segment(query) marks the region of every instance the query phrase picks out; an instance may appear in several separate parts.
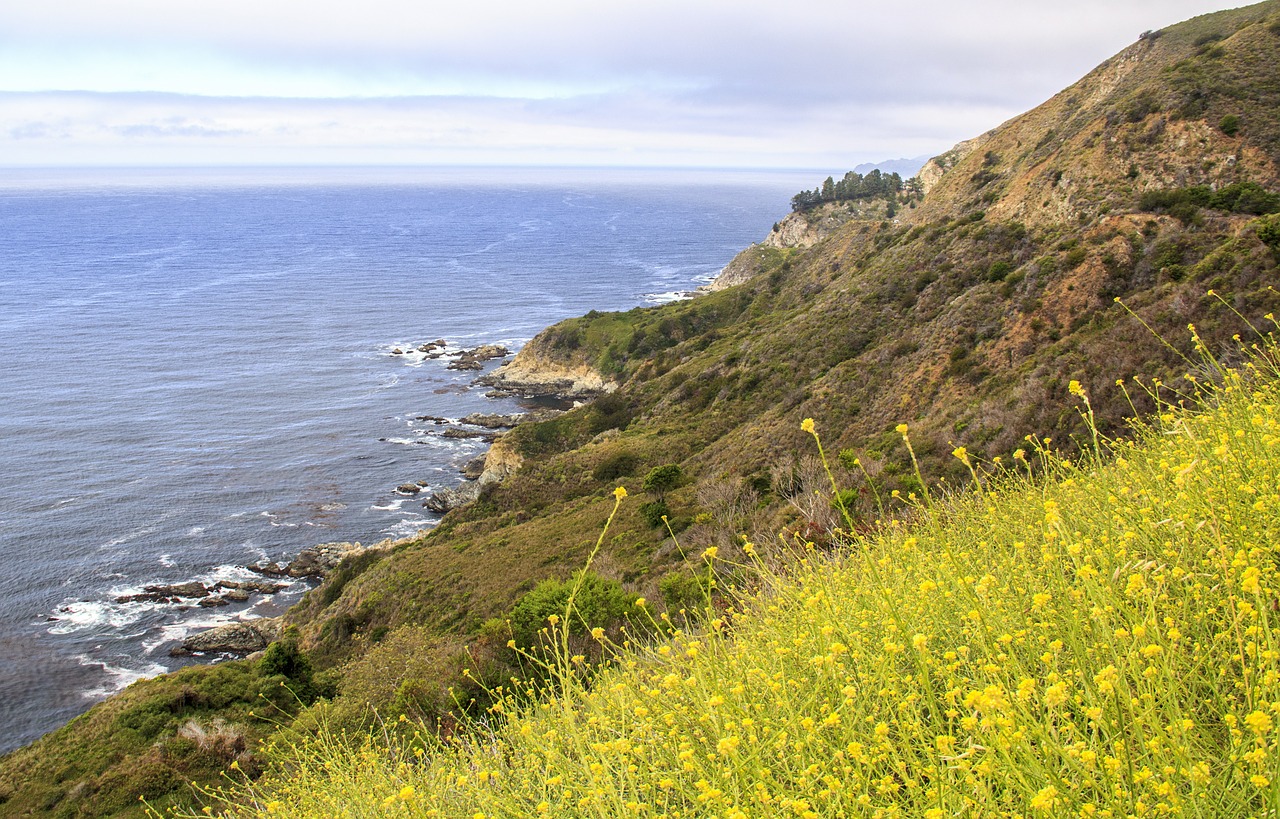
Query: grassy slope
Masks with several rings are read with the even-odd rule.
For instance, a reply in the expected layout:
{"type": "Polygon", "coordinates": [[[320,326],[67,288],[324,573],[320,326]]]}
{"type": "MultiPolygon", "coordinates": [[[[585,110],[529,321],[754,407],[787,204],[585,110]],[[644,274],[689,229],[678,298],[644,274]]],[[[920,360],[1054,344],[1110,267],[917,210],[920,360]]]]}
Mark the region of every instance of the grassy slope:
{"type": "MultiPolygon", "coordinates": [[[[633,474],[620,479],[634,493],[645,469],[679,461],[698,483],[669,500],[676,518],[719,517],[697,490],[742,479],[764,490],[773,511],[690,531],[694,551],[729,528],[769,530],[805,522],[779,490],[775,468],[804,446],[796,419],[811,415],[831,431],[831,450],[852,449],[876,478],[891,488],[919,489],[892,430],[899,421],[911,421],[927,477],[961,479],[964,471],[946,456],[955,440],[989,456],[1007,455],[1032,431],[1061,439],[1083,433],[1078,418],[1050,399],[1076,378],[1091,391],[1104,430],[1116,430],[1131,409],[1114,381],[1135,375],[1172,381],[1186,365],[1112,300],[1118,295],[1159,332],[1174,338],[1192,321],[1215,350],[1246,329],[1234,314],[1204,294],[1210,287],[1233,295],[1234,306],[1253,320],[1277,306],[1274,254],[1256,237],[1253,217],[1205,211],[1189,224],[1171,216],[1136,211],[1142,189],[1247,178],[1274,189],[1280,186],[1271,128],[1277,121],[1275,27],[1256,22],[1278,9],[1272,4],[1196,20],[1134,47],[1058,98],[995,131],[898,224],[853,222],[810,251],[766,253],[760,276],[746,284],[685,303],[564,321],[534,341],[545,353],[592,363],[624,381],[607,408],[590,407],[513,434],[514,447],[527,457],[524,469],[472,508],[453,515],[436,532],[353,581],[331,605],[306,607],[297,616],[316,651],[335,658],[360,651],[366,636],[406,621],[464,633],[504,610],[537,579],[579,566],[600,517],[599,504],[617,480],[595,477],[610,458],[634,456],[633,474]],[[1183,110],[1194,102],[1212,119],[1229,108],[1249,124],[1234,138],[1183,110]],[[1193,87],[1173,81],[1184,74],[1209,79],[1193,87]],[[334,632],[334,617],[352,626],[334,632]],[[1206,31],[1222,37],[1206,47],[1206,31]]],[[[605,553],[614,575],[651,597],[655,578],[681,563],[662,536],[626,512],[605,553]]]]}
{"type": "MultiPolygon", "coordinates": [[[[927,480],[964,480],[965,472],[948,454],[953,440],[987,456],[1009,455],[1029,431],[1065,438],[1085,433],[1079,419],[1055,399],[1074,378],[1089,388],[1103,430],[1116,430],[1131,409],[1112,382],[1136,374],[1173,380],[1185,365],[1111,300],[1118,295],[1158,331],[1176,338],[1192,320],[1215,351],[1245,328],[1234,314],[1203,294],[1210,287],[1232,295],[1235,307],[1252,319],[1277,307],[1275,257],[1258,239],[1252,217],[1204,211],[1191,221],[1136,210],[1143,190],[1248,179],[1280,189],[1280,71],[1272,57],[1280,40],[1280,4],[1272,3],[1197,19],[1133,47],[1042,107],[996,129],[914,208],[900,210],[898,224],[855,220],[809,251],[748,250],[761,274],[741,287],[660,308],[588,316],[558,325],[533,342],[566,359],[590,362],[624,382],[616,397],[512,434],[525,468],[470,508],[452,513],[434,533],[378,561],[352,567],[290,614],[314,660],[343,694],[320,712],[352,729],[368,720],[370,703],[382,714],[434,718],[449,710],[451,685],[463,702],[484,692],[460,674],[470,652],[498,679],[505,673],[501,633],[483,628],[544,576],[566,576],[583,561],[607,510],[607,495],[618,482],[639,496],[641,478],[653,465],[680,462],[692,480],[667,498],[687,550],[730,543],[735,532],[771,535],[784,528],[818,534],[833,521],[826,501],[810,502],[815,476],[797,420],[816,417],[833,453],[847,448],[885,488],[920,489],[893,427],[909,420],[927,480]],[[1227,113],[1240,117],[1240,132],[1230,137],[1217,127],[1227,113]]],[[[126,776],[149,751],[123,742],[121,754],[83,751],[115,746],[110,702],[72,726],[0,761],[0,800],[45,812],[98,809],[80,798],[100,779],[126,776]],[[36,780],[29,771],[59,768],[68,757],[77,761],[60,779],[36,780]]],[[[600,571],[655,601],[659,577],[698,566],[630,505],[622,510],[596,564],[600,571]]],[[[866,483],[837,467],[841,481],[862,493],[861,513],[872,508],[866,483]]],[[[142,683],[132,697],[163,697],[169,682],[142,683]]],[[[155,738],[173,735],[174,719],[155,738]]]]}
{"type": "Polygon", "coordinates": [[[922,511],[916,524],[848,543],[834,554],[800,553],[780,574],[756,562],[761,584],[707,629],[623,654],[588,687],[576,681],[572,662],[557,665],[564,686],[558,697],[524,709],[514,696],[493,711],[511,715],[501,728],[455,744],[374,742],[360,749],[299,734],[281,755],[282,768],[257,783],[249,806],[228,815],[353,816],[726,816],[1257,816],[1280,808],[1280,650],[1273,632],[1280,575],[1274,543],[1280,533],[1280,373],[1271,343],[1265,355],[1226,375],[1197,414],[1166,406],[1136,443],[1118,443],[1109,462],[1030,451],[1047,480],[1028,480],[1018,462],[989,476],[981,496],[966,493],[922,511]]]}

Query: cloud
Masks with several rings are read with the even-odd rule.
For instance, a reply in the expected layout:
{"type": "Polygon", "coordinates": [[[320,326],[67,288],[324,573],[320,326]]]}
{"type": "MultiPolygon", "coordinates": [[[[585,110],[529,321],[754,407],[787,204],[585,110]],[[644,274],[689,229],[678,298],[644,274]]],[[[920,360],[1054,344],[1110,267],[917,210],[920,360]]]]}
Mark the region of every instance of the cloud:
{"type": "Polygon", "coordinates": [[[825,0],[699,0],[660,0],[606,4],[573,0],[431,4],[401,0],[367,0],[359,6],[327,0],[238,0],[193,4],[154,0],[62,0],[55,4],[13,3],[0,6],[0,93],[1,148],[10,162],[38,162],[40,133],[48,134],[49,162],[100,152],[104,162],[159,153],[193,162],[212,161],[211,145],[238,144],[241,157],[269,159],[289,154],[288,139],[297,140],[297,155],[328,161],[384,162],[396,157],[424,161],[489,156],[489,161],[688,162],[840,168],[867,159],[940,151],[1044,100],[1149,29],[1232,4],[1231,0],[1083,0],[1070,4],[1040,0],[904,0],[895,4],[825,0]]]}

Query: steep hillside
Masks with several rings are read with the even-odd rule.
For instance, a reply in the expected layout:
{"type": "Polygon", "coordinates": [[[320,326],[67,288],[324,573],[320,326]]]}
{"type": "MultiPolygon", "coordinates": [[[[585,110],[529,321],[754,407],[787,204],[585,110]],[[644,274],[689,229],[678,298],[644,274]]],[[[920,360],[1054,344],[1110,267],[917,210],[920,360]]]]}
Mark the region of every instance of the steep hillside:
{"type": "MultiPolygon", "coordinates": [[[[1161,380],[1169,397],[1183,376],[1206,377],[1168,343],[1190,350],[1188,324],[1219,354],[1277,306],[1275,218],[1257,213],[1277,209],[1280,69],[1272,58],[1280,42],[1280,4],[1272,2],[1202,18],[1147,36],[1045,105],[988,133],[946,171],[917,206],[903,208],[895,220],[852,220],[809,249],[752,248],[744,252],[757,272],[742,284],[664,307],[585,316],[548,328],[517,357],[595,371],[617,388],[606,397],[550,422],[520,427],[503,442],[523,465],[473,506],[451,514],[435,532],[351,581],[331,603],[305,605],[292,616],[319,657],[360,654],[366,635],[407,621],[462,634],[503,613],[542,577],[566,575],[584,562],[615,484],[641,496],[641,477],[660,464],[678,463],[688,479],[660,499],[685,551],[696,554],[705,544],[731,544],[739,532],[766,539],[787,528],[821,533],[834,522],[828,502],[814,499],[799,419],[817,418],[834,453],[845,450],[846,484],[858,488],[865,469],[887,488],[922,491],[894,427],[908,422],[926,482],[958,479],[964,468],[948,455],[956,443],[984,457],[1009,457],[1029,433],[1065,441],[1084,432],[1080,417],[1055,400],[1074,379],[1089,389],[1103,431],[1117,430],[1126,416],[1153,407],[1143,387],[1117,388],[1117,379],[1161,380]],[[333,640],[335,618],[347,618],[342,640],[333,640]],[[1231,310],[1206,294],[1209,289],[1227,295],[1231,310]],[[1254,197],[1213,197],[1235,189],[1254,197]]],[[[635,591],[656,599],[659,579],[685,562],[663,526],[651,526],[637,505],[625,505],[596,566],[635,591]]],[[[870,518],[880,514],[865,487],[859,509],[870,518]]]]}
{"type": "MultiPolygon", "coordinates": [[[[891,219],[872,209],[833,228],[810,247],[752,247],[733,264],[742,283],[683,302],[620,313],[594,313],[550,327],[517,356],[508,386],[601,396],[553,420],[517,427],[490,454],[504,477],[425,537],[341,568],[287,616],[317,670],[312,691],[337,695],[303,712],[302,726],[323,721],[350,730],[404,713],[450,731],[450,712],[488,696],[477,680],[498,684],[523,671],[506,646],[513,606],[560,593],[538,581],[568,577],[588,561],[619,484],[629,492],[592,563],[601,613],[631,593],[678,609],[702,565],[696,556],[713,544],[730,558],[742,533],[761,543],[793,531],[822,546],[837,523],[825,477],[815,468],[800,420],[816,418],[861,528],[903,511],[903,500],[874,492],[865,477],[906,496],[968,477],[950,452],[961,443],[978,458],[1011,457],[1027,435],[1050,436],[1060,445],[1090,433],[1061,399],[1071,380],[1084,384],[1103,431],[1121,430],[1124,417],[1153,409],[1148,389],[1176,401],[1180,378],[1213,376],[1177,351],[1191,349],[1188,323],[1212,351],[1230,359],[1235,341],[1280,304],[1274,282],[1280,240],[1280,160],[1280,0],[1153,31],[1054,99],[935,160],[921,174],[924,199],[899,202],[891,219]],[[901,444],[900,423],[909,423],[919,473],[901,444]]],[[[62,766],[57,781],[28,781],[23,775],[68,752],[96,723],[88,719],[0,762],[0,804],[64,815],[93,815],[94,784],[107,775],[80,756],[62,766]]],[[[146,739],[158,741],[189,712],[179,698],[146,739]]],[[[106,763],[128,768],[131,750],[106,763]]]]}

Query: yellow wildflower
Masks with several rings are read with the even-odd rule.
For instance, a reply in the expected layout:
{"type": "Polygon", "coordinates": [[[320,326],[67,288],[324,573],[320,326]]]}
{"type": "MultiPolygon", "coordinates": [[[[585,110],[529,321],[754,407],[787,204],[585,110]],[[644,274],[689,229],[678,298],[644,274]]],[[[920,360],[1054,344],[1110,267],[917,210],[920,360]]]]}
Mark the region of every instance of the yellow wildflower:
{"type": "Polygon", "coordinates": [[[1270,715],[1260,710],[1255,710],[1244,718],[1246,725],[1258,736],[1264,736],[1272,730],[1273,726],[1273,721],[1270,715]]]}
{"type": "Polygon", "coordinates": [[[1040,790],[1031,800],[1031,807],[1036,810],[1047,812],[1053,810],[1060,800],[1057,797],[1058,792],[1055,786],[1049,785],[1040,790]]]}

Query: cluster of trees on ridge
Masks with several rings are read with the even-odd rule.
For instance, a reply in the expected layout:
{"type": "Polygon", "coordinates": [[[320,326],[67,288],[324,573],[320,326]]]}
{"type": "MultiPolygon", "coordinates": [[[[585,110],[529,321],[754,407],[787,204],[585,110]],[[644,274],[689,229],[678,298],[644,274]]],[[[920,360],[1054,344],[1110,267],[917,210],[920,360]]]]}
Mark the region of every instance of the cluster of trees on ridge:
{"type": "Polygon", "coordinates": [[[904,187],[904,182],[898,173],[885,174],[876,168],[865,175],[850,171],[839,182],[830,176],[818,187],[811,191],[802,191],[791,198],[791,207],[794,212],[803,212],[828,202],[860,200],[878,198],[887,198],[892,202],[904,187]]]}

